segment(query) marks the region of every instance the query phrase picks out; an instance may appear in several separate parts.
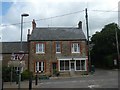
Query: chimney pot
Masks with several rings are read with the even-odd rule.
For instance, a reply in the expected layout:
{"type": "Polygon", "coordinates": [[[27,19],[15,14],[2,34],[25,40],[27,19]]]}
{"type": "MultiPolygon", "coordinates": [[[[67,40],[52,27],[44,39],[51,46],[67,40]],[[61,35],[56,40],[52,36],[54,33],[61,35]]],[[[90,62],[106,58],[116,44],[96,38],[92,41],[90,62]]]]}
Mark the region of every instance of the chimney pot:
{"type": "Polygon", "coordinates": [[[36,28],[36,24],[35,19],[33,19],[32,24],[32,29],[35,29],[36,28]]]}
{"type": "Polygon", "coordinates": [[[78,26],[79,29],[82,29],[82,21],[79,21],[78,26]]]}

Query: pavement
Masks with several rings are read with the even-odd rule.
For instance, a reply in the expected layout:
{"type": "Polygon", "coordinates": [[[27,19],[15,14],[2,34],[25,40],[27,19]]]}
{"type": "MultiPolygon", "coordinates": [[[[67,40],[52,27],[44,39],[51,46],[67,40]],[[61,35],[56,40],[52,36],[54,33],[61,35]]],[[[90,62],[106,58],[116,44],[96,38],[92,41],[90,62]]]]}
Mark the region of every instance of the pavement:
{"type": "MultiPolygon", "coordinates": [[[[100,86],[98,85],[108,86],[108,83],[111,82],[113,82],[111,83],[111,87],[114,86],[112,87],[116,87],[118,86],[117,83],[114,83],[118,78],[118,70],[116,69],[112,70],[108,70],[96,69],[95,73],[91,74],[93,73],[89,73],[88,75],[84,75],[69,77],[50,77],[50,79],[48,80],[43,80],[39,81],[38,85],[35,85],[35,80],[32,81],[32,88],[40,88],[42,85],[42,88],[59,87],[57,88],[62,87],[72,87],[70,88],[76,87],[80,88],[80,84],[82,88],[86,87],[86,84],[88,88],[90,88],[94,87],[99,88],[100,86]],[[95,86],[95,83],[98,83],[99,85],[96,84],[95,86]],[[103,80],[107,79],[106,80],[106,81],[103,80]],[[67,85],[64,85],[65,84],[67,85]]],[[[18,84],[15,83],[17,82],[4,82],[3,88],[18,88],[18,84]]],[[[22,81],[20,85],[21,88],[29,88],[29,81],[22,81]]]]}

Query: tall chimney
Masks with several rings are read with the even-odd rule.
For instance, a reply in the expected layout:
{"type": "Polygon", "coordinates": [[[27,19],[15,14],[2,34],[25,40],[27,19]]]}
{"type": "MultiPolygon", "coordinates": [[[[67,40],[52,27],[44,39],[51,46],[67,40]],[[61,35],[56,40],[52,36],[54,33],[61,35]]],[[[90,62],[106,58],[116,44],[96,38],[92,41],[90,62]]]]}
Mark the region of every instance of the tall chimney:
{"type": "Polygon", "coordinates": [[[78,29],[82,29],[82,21],[79,21],[78,25],[78,29]]]}
{"type": "Polygon", "coordinates": [[[35,29],[36,28],[36,24],[35,19],[33,19],[32,24],[32,29],[35,29]]]}

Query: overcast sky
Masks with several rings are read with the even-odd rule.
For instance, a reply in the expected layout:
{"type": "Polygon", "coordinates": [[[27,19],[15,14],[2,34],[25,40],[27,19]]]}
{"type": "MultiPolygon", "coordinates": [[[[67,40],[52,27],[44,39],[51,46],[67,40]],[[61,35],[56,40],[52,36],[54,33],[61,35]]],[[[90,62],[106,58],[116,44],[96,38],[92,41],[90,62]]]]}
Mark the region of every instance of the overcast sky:
{"type": "Polygon", "coordinates": [[[88,12],[89,28],[90,36],[91,36],[97,31],[101,31],[105,24],[106,25],[113,22],[118,23],[118,4],[119,0],[5,0],[0,3],[2,7],[0,7],[2,13],[0,16],[0,20],[2,20],[0,24],[0,35],[2,38],[1,40],[6,42],[9,41],[9,42],[14,41],[20,41],[20,28],[21,14],[24,13],[28,13],[29,15],[29,17],[24,17],[24,22],[28,22],[26,23],[24,23],[23,32],[23,39],[25,42],[26,38],[28,29],[33,30],[31,29],[32,27],[31,22],[34,18],[36,21],[37,27],[77,27],[78,22],[81,21],[83,22],[83,30],[86,36],[86,31],[85,12],[85,8],[88,8],[88,12]],[[49,17],[53,17],[55,16],[59,16],[61,17],[52,18],[49,17]],[[50,18],[51,19],[44,19],[46,18],[50,18]],[[60,16],[60,15],[64,15],[65,16],[60,16]],[[12,25],[12,24],[16,24],[17,25],[12,25]]]}

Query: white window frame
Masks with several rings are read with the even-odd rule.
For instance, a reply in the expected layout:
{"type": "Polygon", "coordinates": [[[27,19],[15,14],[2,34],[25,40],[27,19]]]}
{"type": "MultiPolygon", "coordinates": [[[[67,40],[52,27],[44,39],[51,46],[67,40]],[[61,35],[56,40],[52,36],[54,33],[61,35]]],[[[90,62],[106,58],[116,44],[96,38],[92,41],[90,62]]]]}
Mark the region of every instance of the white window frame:
{"type": "Polygon", "coordinates": [[[40,54],[38,53],[43,54],[45,53],[45,44],[43,43],[37,43],[36,46],[36,54],[40,54]],[[40,47],[42,50],[40,52],[40,47]],[[42,45],[42,47],[39,46],[42,45]]]}
{"type": "Polygon", "coordinates": [[[84,60],[85,62],[85,66],[84,64],[85,68],[84,66],[85,70],[82,70],[81,67],[82,69],[81,62],[83,60],[80,60],[80,66],[80,70],[77,70],[76,67],[76,61],[78,60],[75,60],[75,71],[87,71],[86,64],[86,60],[84,60]]]}
{"type": "Polygon", "coordinates": [[[56,53],[61,53],[61,47],[61,43],[60,42],[56,42],[56,48],[56,53]],[[60,50],[60,51],[57,51],[59,48],[60,50]],[[57,46],[57,44],[58,44],[58,45],[57,46]],[[57,47],[58,46],[60,47],[57,47]]]}
{"type": "MultiPolygon", "coordinates": [[[[60,72],[62,72],[62,71],[71,71],[71,60],[73,60],[72,58],[66,58],[66,59],[58,59],[58,65],[59,65],[58,67],[60,72]],[[60,61],[66,61],[67,60],[68,61],[69,60],[69,70],[60,70],[60,61]]],[[[87,71],[87,66],[86,66],[87,65],[87,58],[74,58],[75,61],[74,62],[74,65],[75,65],[75,71],[87,71]],[[81,63],[81,60],[84,60],[85,61],[85,65],[84,65],[85,66],[85,70],[81,70],[81,68],[80,68],[80,70],[76,70],[76,60],[80,60],[81,63]]],[[[81,67],[81,66],[80,66],[81,67]]]]}
{"type": "Polygon", "coordinates": [[[70,61],[68,60],[60,60],[59,63],[59,71],[70,71],[70,61]],[[64,70],[60,70],[60,61],[64,61],[64,70]],[[65,70],[65,61],[69,61],[69,70],[65,70]]]}
{"type": "Polygon", "coordinates": [[[39,61],[35,63],[35,72],[38,72],[36,71],[40,72],[44,72],[44,67],[45,63],[43,62],[44,61],[40,62],[39,61]],[[41,67],[41,69],[41,70],[38,69],[41,67]],[[40,63],[41,65],[40,67],[40,63]]]}
{"type": "Polygon", "coordinates": [[[80,44],[79,43],[72,43],[71,47],[72,53],[80,53],[80,44]],[[77,51],[75,51],[75,44],[77,45],[77,51]]]}

